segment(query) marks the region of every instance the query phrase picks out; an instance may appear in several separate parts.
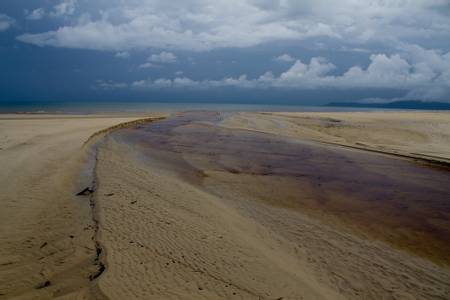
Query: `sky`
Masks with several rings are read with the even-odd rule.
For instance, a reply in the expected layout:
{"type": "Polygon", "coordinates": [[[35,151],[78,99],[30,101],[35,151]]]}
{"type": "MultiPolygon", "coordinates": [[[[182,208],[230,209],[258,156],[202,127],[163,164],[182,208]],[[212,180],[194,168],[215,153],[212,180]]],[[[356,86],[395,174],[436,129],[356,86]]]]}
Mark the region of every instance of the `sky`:
{"type": "Polygon", "coordinates": [[[301,104],[320,104],[339,101],[373,102],[412,99],[417,100],[450,102],[450,0],[342,0],[338,1],[316,0],[177,0],[167,1],[145,0],[0,0],[0,102],[29,101],[117,101],[192,102],[301,104]]]}

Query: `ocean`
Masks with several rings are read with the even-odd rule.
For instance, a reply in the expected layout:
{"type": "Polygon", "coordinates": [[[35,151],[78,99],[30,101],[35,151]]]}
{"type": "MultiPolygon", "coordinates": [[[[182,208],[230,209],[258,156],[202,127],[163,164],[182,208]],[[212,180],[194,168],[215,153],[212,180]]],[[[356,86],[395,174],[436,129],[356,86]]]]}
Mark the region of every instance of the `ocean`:
{"type": "Polygon", "coordinates": [[[0,101],[0,113],[51,113],[74,114],[120,113],[136,113],[159,112],[192,111],[204,110],[211,111],[280,111],[299,112],[304,111],[308,112],[345,111],[369,111],[392,110],[394,109],[339,107],[302,105],[254,104],[216,103],[205,103],[143,102],[116,101],[112,102],[102,101],[80,101],[76,102],[58,101],[34,101],[10,102],[0,101]]]}

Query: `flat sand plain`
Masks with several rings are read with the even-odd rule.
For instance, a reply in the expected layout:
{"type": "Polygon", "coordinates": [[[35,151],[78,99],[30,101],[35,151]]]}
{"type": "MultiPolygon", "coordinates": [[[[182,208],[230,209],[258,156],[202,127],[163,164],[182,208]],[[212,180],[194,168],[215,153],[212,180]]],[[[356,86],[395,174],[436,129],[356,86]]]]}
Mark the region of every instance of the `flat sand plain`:
{"type": "MultiPolygon", "coordinates": [[[[450,299],[450,270],[448,266],[397,248],[381,240],[355,234],[311,214],[304,213],[287,198],[290,182],[284,182],[282,177],[273,177],[284,190],[271,189],[270,177],[258,172],[239,174],[233,169],[228,172],[207,168],[211,164],[196,152],[188,152],[192,141],[183,140],[184,130],[190,131],[189,126],[176,128],[177,140],[169,136],[164,143],[177,145],[172,152],[165,151],[166,144],[148,150],[146,144],[130,143],[126,138],[130,132],[139,131],[139,126],[102,135],[84,147],[84,142],[94,133],[117,124],[134,120],[135,116],[120,117],[76,116],[25,116],[13,115],[0,117],[0,190],[0,299],[333,299],[450,299]],[[92,181],[96,181],[96,191],[90,196],[75,197],[75,193],[92,181]],[[93,179],[88,159],[95,150],[97,161],[93,179]]],[[[216,126],[232,132],[261,132],[276,136],[329,143],[413,156],[430,157],[445,162],[449,157],[449,113],[284,113],[262,114],[254,113],[224,114],[220,123],[199,122],[198,128],[216,126]]],[[[221,154],[210,160],[228,161],[228,156],[221,154]]],[[[441,220],[444,229],[449,220],[441,220]]]]}
{"type": "Polygon", "coordinates": [[[445,162],[450,163],[450,112],[396,111],[378,112],[317,112],[311,113],[307,112],[245,113],[237,114],[225,120],[221,125],[232,128],[241,128],[297,138],[336,144],[377,151],[445,162]]]}
{"type": "Polygon", "coordinates": [[[88,278],[99,271],[96,262],[96,246],[93,239],[95,231],[89,200],[74,196],[81,188],[91,184],[91,176],[86,172],[89,148],[83,146],[90,136],[96,132],[120,123],[132,121],[141,118],[136,116],[118,116],[44,115],[32,114],[26,115],[10,114],[0,116],[0,299],[42,299],[57,298],[80,299],[97,294],[88,278]]]}

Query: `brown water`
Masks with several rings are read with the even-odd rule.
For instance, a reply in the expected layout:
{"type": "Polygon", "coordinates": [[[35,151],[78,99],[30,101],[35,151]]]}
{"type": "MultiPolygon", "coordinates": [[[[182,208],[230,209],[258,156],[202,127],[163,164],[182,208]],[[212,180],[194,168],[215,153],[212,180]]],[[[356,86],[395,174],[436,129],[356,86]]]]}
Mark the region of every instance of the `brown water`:
{"type": "Polygon", "coordinates": [[[353,232],[363,237],[381,240],[439,263],[450,264],[450,173],[448,169],[422,165],[409,160],[367,152],[278,137],[273,135],[220,127],[220,121],[228,115],[212,112],[193,112],[180,114],[166,120],[114,133],[117,139],[134,145],[145,159],[152,159],[152,164],[174,173],[216,195],[230,197],[244,201],[260,201],[281,208],[291,209],[320,219],[324,222],[353,232]]]}

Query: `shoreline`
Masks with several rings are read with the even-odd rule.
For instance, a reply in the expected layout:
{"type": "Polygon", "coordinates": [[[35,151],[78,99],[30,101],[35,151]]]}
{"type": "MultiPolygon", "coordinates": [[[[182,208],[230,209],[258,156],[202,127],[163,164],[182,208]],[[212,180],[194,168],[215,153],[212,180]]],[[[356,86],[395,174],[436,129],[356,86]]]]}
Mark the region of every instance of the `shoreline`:
{"type": "MultiPolygon", "coordinates": [[[[445,144],[440,148],[446,155],[434,155],[423,153],[414,153],[421,150],[401,149],[388,144],[377,145],[366,142],[364,136],[371,137],[370,122],[367,129],[364,128],[358,129],[359,126],[366,126],[366,124],[360,122],[359,118],[355,118],[351,115],[360,115],[368,117],[382,115],[389,116],[395,114],[407,116],[411,121],[415,115],[424,116],[441,116],[442,121],[446,116],[445,120],[448,132],[450,132],[450,112],[444,111],[418,111],[414,112],[406,111],[392,112],[374,111],[372,112],[272,112],[248,113],[241,113],[244,117],[249,118],[252,122],[256,123],[261,121],[266,122],[270,121],[285,122],[293,127],[287,128],[293,132],[284,132],[280,129],[264,128],[265,125],[254,125],[254,128],[245,127],[245,125],[239,124],[239,120],[232,120],[222,126],[226,127],[277,135],[285,136],[302,140],[320,143],[327,145],[332,145],[387,155],[400,158],[409,159],[418,163],[423,163],[446,168],[450,167],[450,151],[444,149],[450,148],[450,133],[446,138],[445,144]],[[326,131],[327,127],[336,127],[341,130],[334,132],[330,130],[330,133],[326,131]],[[350,135],[356,134],[350,131],[355,131],[360,137],[356,139],[350,135]],[[308,133],[301,133],[300,130],[308,130],[308,133]],[[323,132],[321,128],[326,128],[323,132]]],[[[386,131],[391,130],[390,124],[390,119],[387,117],[386,131]]],[[[408,125],[401,125],[404,129],[408,125]]],[[[399,143],[406,142],[400,139],[399,143]]],[[[374,120],[378,121],[375,117],[374,120]]]]}
{"type": "MultiPolygon", "coordinates": [[[[99,177],[97,172],[98,162],[98,151],[99,143],[101,144],[108,135],[116,130],[124,129],[159,121],[167,118],[167,116],[160,117],[150,117],[138,119],[117,124],[104,129],[102,129],[94,133],[83,143],[83,147],[87,147],[91,153],[92,159],[95,161],[91,171],[92,175],[92,183],[87,189],[91,188],[92,192],[87,196],[89,199],[89,203],[92,213],[92,220],[95,226],[93,239],[96,249],[96,256],[94,264],[98,266],[98,270],[89,277],[90,281],[93,281],[99,278],[108,269],[107,256],[107,248],[103,245],[102,245],[100,236],[101,218],[99,210],[96,208],[99,196],[97,192],[99,177]]],[[[105,297],[104,293],[98,287],[98,283],[95,283],[96,289],[105,297]]]]}
{"type": "Polygon", "coordinates": [[[413,162],[418,163],[424,164],[430,167],[441,167],[446,169],[450,171],[450,160],[443,158],[439,157],[433,158],[431,157],[429,158],[418,155],[417,157],[412,154],[406,154],[391,152],[387,150],[382,150],[374,149],[367,147],[361,147],[345,144],[328,142],[317,140],[310,140],[310,141],[327,145],[331,145],[346,148],[364,151],[371,152],[392,157],[409,160],[413,162]]]}
{"type": "MultiPolygon", "coordinates": [[[[441,167],[450,170],[450,159],[442,157],[435,157],[437,158],[430,157],[426,157],[419,155],[415,156],[414,154],[407,154],[392,152],[388,150],[374,149],[369,147],[352,145],[343,143],[328,142],[328,141],[314,139],[300,138],[299,137],[299,141],[304,141],[321,144],[363,151],[365,151],[400,159],[406,159],[416,163],[419,163],[427,165],[431,167],[441,167]]],[[[271,133],[266,131],[261,131],[250,129],[246,129],[238,128],[244,130],[251,132],[255,132],[277,136],[275,133],[271,133]]]]}
{"type": "Polygon", "coordinates": [[[94,139],[99,138],[103,138],[108,134],[116,130],[127,128],[134,126],[138,126],[138,125],[156,122],[167,118],[167,116],[164,116],[160,117],[152,117],[142,118],[122,123],[103,129],[92,134],[83,144],[83,145],[87,145],[88,144],[94,139]]]}
{"type": "MultiPolygon", "coordinates": [[[[212,131],[211,135],[202,136],[209,128],[222,125],[208,119],[191,124],[168,119],[152,132],[148,127],[140,137],[139,130],[114,131],[112,136],[107,136],[100,150],[98,169],[99,174],[98,207],[100,211],[102,240],[107,250],[107,273],[99,279],[99,286],[111,300],[130,296],[141,299],[181,297],[217,299],[238,297],[248,299],[297,299],[301,297],[320,299],[403,298],[415,295],[426,299],[450,294],[450,286],[446,283],[450,277],[449,267],[432,257],[442,257],[442,252],[416,252],[378,236],[376,231],[360,235],[322,212],[325,220],[294,204],[302,199],[308,203],[324,205],[332,200],[321,200],[322,195],[327,193],[327,186],[316,187],[318,193],[312,193],[308,175],[301,175],[294,182],[286,181],[283,173],[279,176],[264,168],[258,169],[259,163],[250,157],[244,158],[243,165],[251,168],[247,173],[234,164],[233,153],[254,149],[256,156],[269,150],[263,145],[273,145],[277,151],[274,160],[262,158],[262,165],[274,165],[277,157],[291,157],[290,153],[283,152],[286,148],[275,139],[270,143],[254,144],[247,150],[244,141],[255,141],[255,137],[244,132],[238,133],[236,139],[226,141],[235,131],[212,131]],[[165,127],[172,121],[175,127],[165,127]],[[217,160],[219,165],[208,165],[217,160]],[[201,147],[209,143],[211,148],[201,147]]],[[[354,206],[347,204],[355,195],[332,184],[340,175],[351,174],[343,180],[354,178],[356,186],[365,177],[346,172],[330,179],[317,179],[321,185],[331,181],[331,196],[338,192],[336,205],[350,215],[365,209],[364,203],[354,206]]],[[[383,178],[383,166],[404,168],[409,162],[398,163],[398,157],[369,160],[366,168],[379,161],[381,168],[376,180],[383,178]]],[[[382,210],[380,215],[370,215],[369,223],[382,222],[385,215],[382,210]]],[[[314,170],[321,165],[313,159],[304,170],[314,170]]],[[[376,200],[377,190],[369,189],[366,193],[376,193],[366,203],[376,200]]],[[[377,187],[382,192],[389,177],[377,187]]],[[[333,172],[317,173],[311,175],[324,176],[333,172]]],[[[426,244],[418,236],[421,247],[426,244]]],[[[344,156],[343,163],[352,156],[344,156]]],[[[370,155],[358,149],[365,157],[370,155]]],[[[281,170],[278,164],[272,170],[281,170]]],[[[292,155],[301,152],[299,147],[292,155]]],[[[303,157],[308,159],[308,149],[303,157]]],[[[386,213],[390,212],[388,203],[386,213]]]]}
{"type": "MultiPolygon", "coordinates": [[[[342,291],[336,284],[337,277],[324,271],[317,261],[325,260],[328,267],[348,280],[370,285],[370,290],[364,291],[369,298],[388,291],[388,284],[375,275],[381,270],[374,266],[366,266],[363,260],[348,261],[344,255],[339,259],[341,251],[360,251],[365,258],[387,267],[388,278],[400,283],[421,284],[417,279],[434,281],[438,278],[449,278],[448,267],[439,266],[430,260],[394,251],[382,242],[362,239],[340,229],[326,226],[318,219],[298,213],[288,207],[269,207],[265,204],[238,197],[233,200],[233,187],[217,185],[217,194],[195,186],[172,173],[183,167],[176,158],[167,168],[157,160],[171,155],[161,150],[147,165],[137,153],[135,147],[125,147],[113,137],[137,127],[167,118],[167,114],[156,114],[147,118],[73,115],[67,116],[54,115],[2,117],[0,113],[0,128],[9,122],[17,125],[4,127],[0,134],[7,133],[0,148],[0,162],[6,162],[4,171],[17,169],[5,184],[13,193],[18,186],[26,199],[33,199],[26,205],[37,205],[31,209],[13,204],[2,213],[20,212],[17,225],[11,224],[11,234],[0,237],[16,248],[15,255],[34,255],[39,266],[39,258],[43,257],[44,275],[35,275],[17,262],[6,247],[0,247],[0,254],[5,254],[0,261],[0,265],[8,264],[8,291],[0,299],[8,299],[13,296],[30,296],[51,297],[63,293],[91,298],[117,299],[131,296],[146,299],[143,295],[183,295],[187,293],[193,297],[220,298],[246,295],[250,298],[295,298],[301,295],[321,299],[356,298],[363,290],[351,284],[342,291]],[[374,268],[369,280],[361,282],[351,277],[367,267],[374,268]],[[34,283],[26,288],[10,293],[20,276],[34,283]],[[409,258],[414,270],[426,273],[419,275],[395,263],[409,258]],[[55,253],[71,253],[75,258],[54,257],[64,261],[60,267],[52,260],[55,253]],[[88,186],[93,192],[81,197],[73,194],[88,186]],[[27,244],[20,245],[29,235],[37,235],[36,239],[27,244]],[[71,225],[58,233],[51,230],[66,223],[71,225]],[[22,233],[20,224],[23,220],[32,225],[22,233]],[[34,183],[31,174],[39,174],[43,181],[34,183]],[[300,235],[289,236],[295,228],[302,228],[300,235]],[[278,279],[266,278],[268,268],[278,279]],[[135,289],[125,292],[121,287],[136,285],[135,289]],[[396,278],[404,271],[408,274],[409,279],[396,278]],[[61,190],[54,195],[46,193],[48,189],[61,190]],[[325,241],[332,241],[337,249],[331,249],[325,241]],[[382,290],[372,287],[376,283],[382,285],[382,290]],[[298,237],[300,248],[292,244],[298,237]],[[298,290],[295,284],[303,286],[303,292],[298,290]],[[386,257],[380,256],[373,251],[381,251],[386,257]],[[89,167],[89,154],[94,163],[89,167]],[[20,164],[8,159],[21,159],[20,164]],[[179,282],[181,286],[173,286],[173,282],[179,282]],[[45,231],[42,238],[38,230],[45,231]],[[129,282],[122,274],[131,277],[129,282]],[[33,161],[42,162],[33,166],[33,161]],[[434,272],[436,277],[427,277],[434,272]],[[10,239],[14,235],[18,240],[10,239]]],[[[291,128],[253,118],[258,113],[244,113],[249,123],[234,128],[283,137],[278,133],[291,134],[291,128]],[[257,132],[252,126],[262,126],[262,130],[257,132]]],[[[325,140],[315,140],[292,134],[297,140],[366,152],[371,152],[401,160],[412,160],[436,168],[435,162],[424,162],[419,158],[332,142],[325,140]]],[[[214,175],[222,179],[221,174],[212,172],[200,177],[200,182],[213,182],[214,175]]],[[[21,200],[7,189],[5,199],[21,200]]],[[[226,122],[217,126],[226,128],[231,124],[226,122]]],[[[7,176],[0,172],[0,179],[7,176]]]]}

